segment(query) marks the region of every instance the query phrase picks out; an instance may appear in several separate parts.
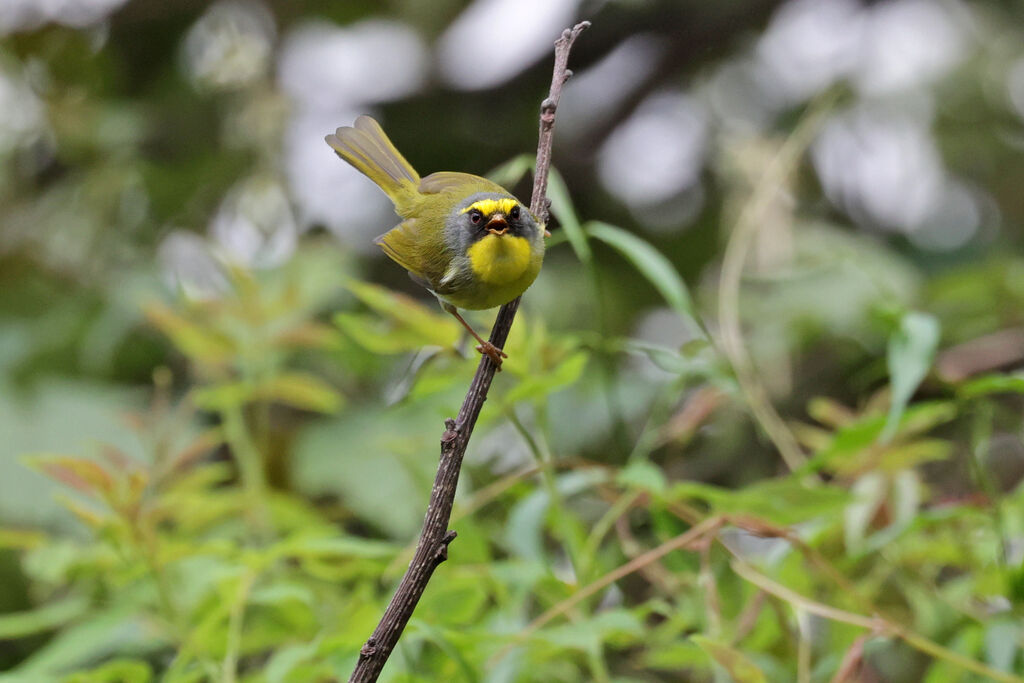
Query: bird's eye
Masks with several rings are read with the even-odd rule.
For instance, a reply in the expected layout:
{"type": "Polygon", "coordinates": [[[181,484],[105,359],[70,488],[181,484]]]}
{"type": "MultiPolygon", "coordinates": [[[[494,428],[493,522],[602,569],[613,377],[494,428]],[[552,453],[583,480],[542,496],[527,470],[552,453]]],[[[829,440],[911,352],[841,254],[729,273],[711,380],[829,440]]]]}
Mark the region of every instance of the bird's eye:
{"type": "Polygon", "coordinates": [[[517,221],[520,217],[520,209],[518,205],[515,205],[509,213],[510,218],[517,221]]]}
{"type": "Polygon", "coordinates": [[[482,214],[479,210],[474,210],[470,212],[470,219],[473,224],[479,224],[482,219],[482,214]]]}

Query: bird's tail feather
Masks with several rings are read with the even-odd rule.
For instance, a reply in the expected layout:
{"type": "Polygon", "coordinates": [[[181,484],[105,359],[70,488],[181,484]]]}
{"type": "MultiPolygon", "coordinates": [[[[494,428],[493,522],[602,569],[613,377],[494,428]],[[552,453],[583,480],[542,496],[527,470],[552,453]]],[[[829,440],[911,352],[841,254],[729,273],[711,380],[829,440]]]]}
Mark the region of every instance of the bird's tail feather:
{"type": "Polygon", "coordinates": [[[359,116],[353,126],[339,127],[335,133],[327,136],[325,140],[339,156],[379,186],[399,208],[412,194],[416,193],[421,177],[390,141],[379,124],[373,119],[367,116],[359,116]]]}

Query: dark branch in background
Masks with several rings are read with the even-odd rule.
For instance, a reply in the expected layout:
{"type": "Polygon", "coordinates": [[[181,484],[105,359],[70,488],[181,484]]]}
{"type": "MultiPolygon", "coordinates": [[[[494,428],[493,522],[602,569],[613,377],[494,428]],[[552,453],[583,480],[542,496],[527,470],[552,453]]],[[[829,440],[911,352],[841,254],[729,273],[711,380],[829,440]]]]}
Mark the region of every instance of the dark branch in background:
{"type": "MultiPolygon", "coordinates": [[[[382,618],[372,635],[362,648],[357,665],[350,678],[350,683],[375,682],[394,648],[437,566],[446,559],[448,546],[457,534],[447,528],[452,509],[463,458],[471,435],[497,368],[489,358],[483,355],[457,418],[446,420],[446,428],[442,436],[440,461],[419,541],[413,558],[382,618]]],[[[567,68],[570,50],[578,35],[589,26],[589,22],[581,22],[571,29],[567,29],[555,43],[555,61],[549,95],[541,105],[538,148],[530,210],[545,224],[548,218],[546,191],[551,155],[554,120],[562,88],[571,73],[567,68]]],[[[490,342],[499,348],[503,348],[520,302],[519,298],[501,307],[491,332],[490,342]]]]}

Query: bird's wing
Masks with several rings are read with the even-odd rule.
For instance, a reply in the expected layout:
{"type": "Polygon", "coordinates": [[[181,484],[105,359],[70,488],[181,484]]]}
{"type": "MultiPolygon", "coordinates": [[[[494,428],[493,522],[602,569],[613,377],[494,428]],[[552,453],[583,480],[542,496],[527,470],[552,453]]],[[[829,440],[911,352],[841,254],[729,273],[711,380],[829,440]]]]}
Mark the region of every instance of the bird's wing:
{"type": "Polygon", "coordinates": [[[419,183],[418,187],[421,193],[428,194],[438,194],[453,190],[468,187],[474,187],[477,192],[491,192],[507,194],[507,190],[485,178],[471,174],[458,172],[442,171],[433,173],[423,178],[419,183]]]}
{"type": "Polygon", "coordinates": [[[421,228],[417,220],[413,218],[404,221],[384,234],[375,239],[375,243],[381,246],[386,255],[408,271],[415,277],[431,283],[430,289],[444,277],[447,258],[447,248],[442,241],[438,242],[435,236],[430,235],[421,228]]]}

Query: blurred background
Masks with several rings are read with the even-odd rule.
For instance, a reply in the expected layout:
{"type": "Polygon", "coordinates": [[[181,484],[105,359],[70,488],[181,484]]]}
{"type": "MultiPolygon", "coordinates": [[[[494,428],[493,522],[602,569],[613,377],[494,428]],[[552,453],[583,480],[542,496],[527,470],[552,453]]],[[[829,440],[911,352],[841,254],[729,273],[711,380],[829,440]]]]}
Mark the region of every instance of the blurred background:
{"type": "MultiPolygon", "coordinates": [[[[452,526],[460,533],[383,677],[391,681],[928,681],[1019,680],[1024,670],[1024,450],[1020,434],[1024,327],[1024,4],[1003,1],[683,0],[346,0],[2,0],[0,21],[0,681],[344,681],[410,556],[432,482],[443,419],[456,413],[477,361],[455,324],[371,242],[397,221],[384,194],[334,155],[322,138],[361,114],[374,115],[421,175],[442,169],[493,175],[527,201],[539,106],[550,83],[553,39],[577,20],[594,22],[575,45],[555,131],[552,236],[542,275],[528,293],[468,454],[452,526]],[[571,605],[575,592],[712,517],[725,527],[704,545],[643,561],[641,570],[571,605]],[[815,615],[814,600],[869,617],[877,614],[943,648],[926,654],[908,639],[815,615]],[[752,567],[807,597],[804,603],[774,593],[749,575],[752,567]]],[[[490,311],[471,318],[486,330],[490,311]]]]}

